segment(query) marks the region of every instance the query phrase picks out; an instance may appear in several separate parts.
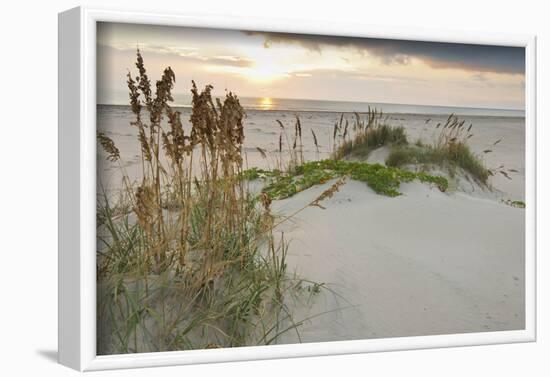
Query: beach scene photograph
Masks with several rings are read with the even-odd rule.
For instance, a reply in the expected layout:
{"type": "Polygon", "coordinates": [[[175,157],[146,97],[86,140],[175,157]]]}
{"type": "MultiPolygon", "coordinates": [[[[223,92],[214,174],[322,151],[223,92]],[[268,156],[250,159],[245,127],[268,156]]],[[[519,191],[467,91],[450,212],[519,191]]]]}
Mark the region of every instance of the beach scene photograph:
{"type": "Polygon", "coordinates": [[[97,200],[96,205],[97,355],[189,350],[504,331],[525,329],[525,208],[531,204],[525,200],[525,49],[518,47],[322,35],[98,22],[96,54],[97,200]]]}

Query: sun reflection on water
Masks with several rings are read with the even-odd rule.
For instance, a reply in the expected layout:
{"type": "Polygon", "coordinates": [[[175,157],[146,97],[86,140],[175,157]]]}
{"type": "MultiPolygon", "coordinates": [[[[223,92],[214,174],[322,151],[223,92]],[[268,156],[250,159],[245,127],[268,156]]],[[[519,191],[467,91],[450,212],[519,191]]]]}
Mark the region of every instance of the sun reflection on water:
{"type": "Polygon", "coordinates": [[[265,110],[269,110],[273,109],[274,105],[273,100],[269,97],[262,97],[260,101],[260,109],[265,110]]]}

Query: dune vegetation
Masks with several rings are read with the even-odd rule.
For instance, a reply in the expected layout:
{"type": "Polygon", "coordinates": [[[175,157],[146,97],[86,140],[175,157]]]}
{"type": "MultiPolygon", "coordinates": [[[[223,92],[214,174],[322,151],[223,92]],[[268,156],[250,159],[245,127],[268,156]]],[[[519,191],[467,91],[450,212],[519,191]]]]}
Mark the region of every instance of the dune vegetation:
{"type": "MultiPolygon", "coordinates": [[[[510,174],[517,171],[500,166],[495,168],[488,168],[480,155],[475,154],[471,149],[467,141],[474,136],[472,131],[473,125],[466,126],[465,121],[452,114],[447,119],[445,123],[438,123],[433,127],[436,133],[435,140],[428,142],[419,139],[413,144],[409,143],[403,126],[391,126],[379,111],[373,110],[369,111],[364,122],[358,114],[351,128],[347,120],[342,127],[342,119],[335,124],[334,133],[335,144],[332,158],[337,160],[353,158],[365,160],[373,150],[383,147],[389,148],[389,153],[385,161],[385,166],[397,168],[412,168],[427,171],[435,167],[453,177],[458,173],[463,173],[482,185],[487,185],[489,177],[497,173],[511,179],[510,174]]],[[[482,154],[492,153],[492,148],[502,140],[497,140],[483,151],[482,154]]]]}
{"type": "Polygon", "coordinates": [[[400,126],[390,126],[383,117],[383,113],[375,109],[369,110],[364,121],[358,113],[354,113],[355,119],[351,126],[348,120],[343,121],[343,113],[339,122],[335,123],[333,134],[333,152],[331,157],[335,160],[352,157],[366,159],[372,150],[388,145],[391,146],[398,146],[407,145],[408,143],[404,127],[400,126]]]}
{"type": "MultiPolygon", "coordinates": [[[[289,135],[282,122],[277,120],[280,128],[278,156],[276,162],[277,169],[267,170],[253,167],[244,171],[242,177],[248,180],[261,179],[266,183],[261,191],[271,199],[285,199],[311,187],[338,178],[349,178],[364,182],[378,194],[394,197],[401,194],[398,189],[401,183],[416,180],[434,185],[442,191],[448,190],[448,182],[445,177],[428,174],[424,172],[414,172],[394,167],[390,167],[379,164],[372,164],[365,161],[371,151],[384,146],[399,147],[409,145],[404,128],[391,126],[386,123],[383,114],[375,109],[369,109],[363,119],[359,113],[354,113],[354,121],[350,122],[343,113],[334,125],[332,139],[332,152],[329,159],[310,161],[305,161],[303,156],[302,127],[300,119],[296,114],[293,135],[289,135]]],[[[319,155],[319,142],[317,136],[312,129],[313,143],[319,155]]],[[[259,150],[263,157],[267,158],[265,151],[259,150]]]]}
{"type": "MultiPolygon", "coordinates": [[[[424,143],[422,140],[418,140],[414,145],[402,145],[392,149],[386,160],[386,165],[397,167],[408,165],[420,165],[425,167],[436,166],[444,169],[453,177],[459,168],[479,183],[486,185],[489,177],[493,172],[485,166],[481,158],[472,152],[468,144],[468,140],[473,136],[472,129],[473,125],[465,126],[465,120],[460,121],[456,116],[451,115],[444,124],[439,123],[434,127],[440,130],[439,134],[433,144],[424,143]]],[[[493,150],[487,149],[483,153],[489,153],[493,150]]]]}
{"type": "Polygon", "coordinates": [[[268,171],[254,168],[245,171],[246,178],[250,179],[265,178],[268,182],[263,188],[263,193],[267,194],[271,199],[284,199],[292,196],[315,185],[322,184],[332,179],[345,177],[364,182],[378,194],[394,197],[400,195],[398,188],[402,182],[410,182],[414,180],[433,184],[444,192],[448,187],[448,182],[446,178],[427,174],[423,172],[414,172],[396,168],[388,167],[378,164],[370,164],[362,162],[328,159],[324,160],[307,162],[288,172],[274,171],[268,171]]]}

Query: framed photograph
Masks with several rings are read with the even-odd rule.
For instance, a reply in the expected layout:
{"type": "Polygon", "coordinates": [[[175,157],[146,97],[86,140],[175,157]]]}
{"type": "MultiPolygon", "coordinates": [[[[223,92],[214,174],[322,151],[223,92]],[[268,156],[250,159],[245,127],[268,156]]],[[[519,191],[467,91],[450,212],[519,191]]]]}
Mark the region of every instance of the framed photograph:
{"type": "Polygon", "coordinates": [[[535,341],[535,37],[431,30],[396,30],[338,22],[320,25],[312,20],[248,19],[218,15],[159,14],[79,7],[59,14],[59,362],[77,370],[96,370],[518,342],[535,341]]]}

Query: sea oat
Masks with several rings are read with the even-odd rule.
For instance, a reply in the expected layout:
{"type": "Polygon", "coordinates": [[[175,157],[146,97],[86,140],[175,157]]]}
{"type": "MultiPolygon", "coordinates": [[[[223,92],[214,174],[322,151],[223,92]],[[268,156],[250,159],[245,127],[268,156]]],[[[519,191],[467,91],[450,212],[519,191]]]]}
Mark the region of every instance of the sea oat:
{"type": "Polygon", "coordinates": [[[340,187],[347,181],[348,177],[347,176],[343,176],[337,180],[333,185],[324,191],[314,200],[308,205],[311,206],[316,206],[322,209],[327,209],[320,204],[320,203],[325,200],[331,198],[335,193],[339,191],[340,187]]]}
{"type": "Polygon", "coordinates": [[[107,159],[114,162],[119,160],[120,156],[120,154],[119,150],[115,145],[115,144],[112,139],[111,139],[103,133],[98,131],[97,133],[97,137],[101,145],[105,151],[108,155],[107,159]]]}

